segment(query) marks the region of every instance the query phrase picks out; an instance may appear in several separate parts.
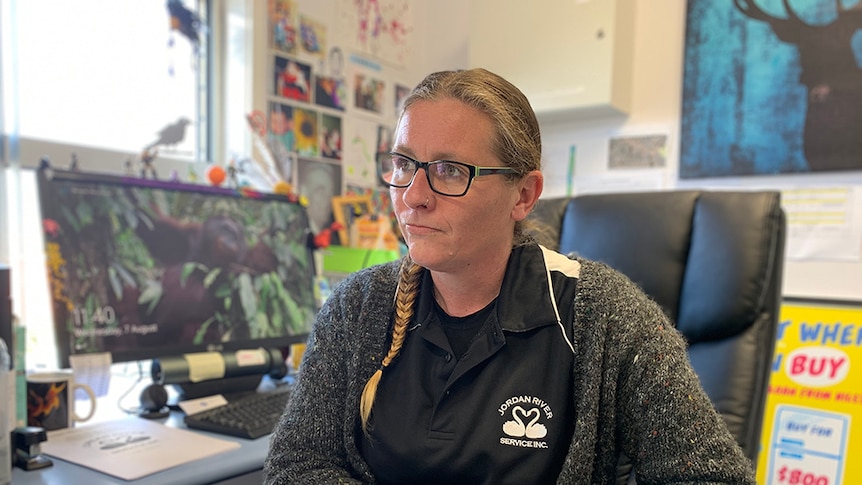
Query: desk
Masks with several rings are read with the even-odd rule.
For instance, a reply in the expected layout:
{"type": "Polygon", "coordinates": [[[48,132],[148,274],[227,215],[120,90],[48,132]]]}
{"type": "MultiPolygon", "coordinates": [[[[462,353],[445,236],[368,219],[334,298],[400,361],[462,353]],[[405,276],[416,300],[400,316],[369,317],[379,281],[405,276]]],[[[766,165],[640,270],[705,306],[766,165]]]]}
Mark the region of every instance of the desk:
{"type": "MultiPolygon", "coordinates": [[[[240,448],[221,453],[175,467],[132,481],[127,481],[50,456],[54,466],[29,472],[13,466],[12,483],[16,485],[39,484],[55,485],[66,485],[72,483],[78,483],[92,485],[113,485],[120,483],[135,485],[194,484],[207,484],[224,482],[226,484],[261,483],[260,471],[268,451],[269,435],[255,440],[247,440],[219,434],[193,430],[193,432],[240,443],[240,448]]],[[[170,426],[187,429],[183,423],[183,413],[174,411],[168,418],[156,420],[170,426]]],[[[144,419],[129,415],[126,419],[144,419]]]]}
{"type": "MultiPolygon", "coordinates": [[[[13,466],[12,483],[16,485],[40,484],[45,485],[66,485],[72,483],[79,483],[91,485],[113,485],[119,483],[135,485],[194,484],[211,484],[236,485],[248,483],[260,484],[262,480],[261,472],[269,447],[269,436],[248,440],[225,435],[190,429],[183,422],[184,413],[176,409],[167,417],[153,421],[173,427],[241,444],[240,448],[231,450],[197,460],[131,481],[127,481],[48,455],[54,465],[48,468],[28,472],[13,466]]],[[[130,406],[147,382],[139,380],[135,372],[115,372],[123,365],[117,364],[112,375],[109,394],[99,398],[93,422],[123,419],[144,419],[121,412],[117,405],[127,393],[131,398],[126,400],[125,407],[130,406]],[[134,392],[124,393],[130,386],[134,392]]],[[[265,375],[258,388],[258,392],[268,392],[283,384],[292,383],[293,375],[276,381],[265,375]]],[[[172,398],[177,396],[169,385],[168,390],[172,398]]],[[[86,426],[88,422],[78,426],[86,426]]]]}

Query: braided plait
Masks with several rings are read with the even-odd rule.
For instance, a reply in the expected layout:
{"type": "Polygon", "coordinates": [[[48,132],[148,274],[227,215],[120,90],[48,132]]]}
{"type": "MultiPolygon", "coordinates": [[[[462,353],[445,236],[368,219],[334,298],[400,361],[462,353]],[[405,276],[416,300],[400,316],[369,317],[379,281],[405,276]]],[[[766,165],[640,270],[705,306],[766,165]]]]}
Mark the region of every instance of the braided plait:
{"type": "Polygon", "coordinates": [[[396,290],[395,303],[395,315],[390,348],[381,363],[381,367],[370,377],[365,386],[360,401],[360,416],[363,430],[368,433],[368,423],[379,383],[382,376],[382,371],[398,356],[405,339],[409,323],[413,316],[414,310],[414,303],[417,297],[422,266],[415,264],[409,256],[404,258],[399,274],[399,283],[396,290]]]}

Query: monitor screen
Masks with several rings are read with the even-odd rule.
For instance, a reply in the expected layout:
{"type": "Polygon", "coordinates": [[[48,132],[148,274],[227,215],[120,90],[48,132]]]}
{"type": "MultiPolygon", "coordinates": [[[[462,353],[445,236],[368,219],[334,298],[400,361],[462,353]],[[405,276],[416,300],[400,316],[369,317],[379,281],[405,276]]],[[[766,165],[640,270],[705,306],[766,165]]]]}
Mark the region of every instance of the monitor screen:
{"type": "Polygon", "coordinates": [[[303,206],[285,196],[186,183],[47,169],[37,175],[49,284],[60,365],[69,366],[69,355],[110,351],[114,362],[151,359],[194,352],[265,347],[280,348],[305,341],[317,309],[314,288],[314,267],[307,212],[303,206]]]}

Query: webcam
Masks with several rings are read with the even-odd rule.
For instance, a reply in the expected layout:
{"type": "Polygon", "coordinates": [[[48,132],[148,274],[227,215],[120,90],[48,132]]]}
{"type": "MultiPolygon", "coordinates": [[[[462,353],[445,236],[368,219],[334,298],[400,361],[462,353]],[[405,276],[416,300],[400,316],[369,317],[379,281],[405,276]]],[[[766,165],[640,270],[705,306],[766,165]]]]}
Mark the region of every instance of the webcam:
{"type": "Polygon", "coordinates": [[[167,405],[168,398],[168,394],[164,386],[159,384],[151,384],[142,390],[140,397],[140,409],[137,416],[147,419],[160,419],[168,416],[170,411],[167,405]]]}

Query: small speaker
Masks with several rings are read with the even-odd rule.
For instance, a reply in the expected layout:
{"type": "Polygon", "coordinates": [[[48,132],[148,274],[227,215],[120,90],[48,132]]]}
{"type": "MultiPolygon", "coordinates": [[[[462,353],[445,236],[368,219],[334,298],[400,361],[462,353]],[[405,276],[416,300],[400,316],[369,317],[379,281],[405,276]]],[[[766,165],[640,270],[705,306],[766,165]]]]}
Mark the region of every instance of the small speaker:
{"type": "Polygon", "coordinates": [[[140,410],[138,416],[147,419],[159,419],[169,416],[169,409],[167,405],[168,398],[168,394],[164,386],[157,384],[152,384],[144,388],[140,396],[140,410]]]}

